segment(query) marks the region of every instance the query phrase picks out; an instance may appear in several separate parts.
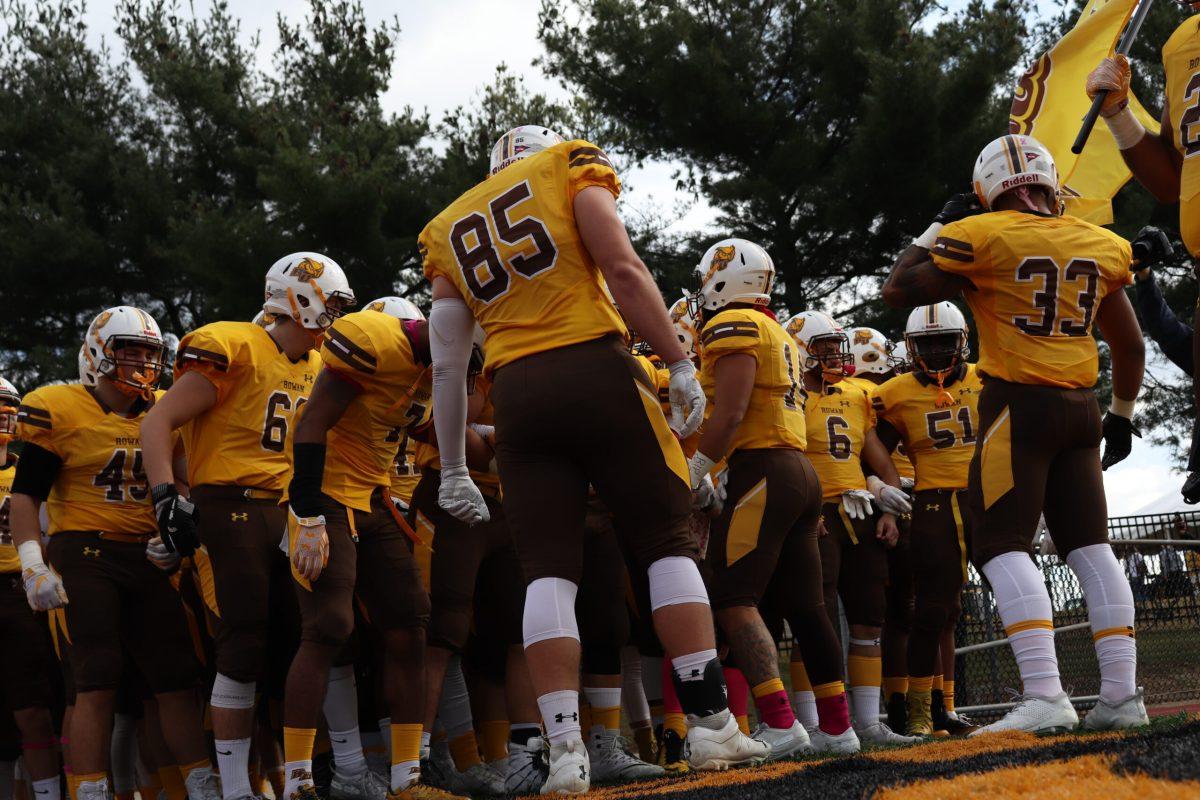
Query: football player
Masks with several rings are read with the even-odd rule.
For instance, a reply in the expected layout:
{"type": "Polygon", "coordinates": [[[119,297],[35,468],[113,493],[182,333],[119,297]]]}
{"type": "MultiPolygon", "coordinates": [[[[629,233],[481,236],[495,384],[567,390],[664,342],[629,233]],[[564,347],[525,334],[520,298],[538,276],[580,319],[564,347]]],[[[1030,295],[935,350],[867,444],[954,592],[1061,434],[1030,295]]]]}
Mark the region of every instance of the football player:
{"type": "Polygon", "coordinates": [[[277,261],[267,272],[261,322],[215,322],[188,333],[180,343],[173,385],[142,423],[146,469],[153,491],[163,549],[187,556],[195,553],[202,580],[213,588],[206,598],[216,619],[216,676],[210,700],[215,747],[226,800],[248,800],[258,789],[250,786],[249,765],[256,693],[265,679],[271,696],[279,696],[287,664],[276,659],[294,652],[298,617],[287,560],[278,548],[287,513],[278,506],[289,469],[284,447],[294,413],[309,395],[321,363],[314,350],[324,332],[354,298],[341,267],[324,255],[299,251],[277,261]],[[187,458],[189,498],[181,497],[175,483],[184,477],[170,462],[172,432],[183,429],[187,458]]]}
{"type": "MultiPolygon", "coordinates": [[[[25,443],[10,496],[10,531],[19,553],[27,597],[34,610],[60,609],[70,643],[69,654],[76,693],[69,733],[71,762],[79,800],[105,800],[109,795],[109,742],[114,720],[114,699],[123,674],[123,649],[128,651],[155,696],[167,749],[183,773],[189,798],[215,800],[220,791],[208,757],[194,689],[200,676],[182,603],[166,575],[146,559],[146,547],[156,528],[143,462],[138,425],[162,393],[155,390],[163,369],[164,346],[159,327],[150,314],[128,305],[101,311],[86,329],[81,383],[44,386],[27,395],[19,408],[17,437],[25,443]],[[44,501],[48,507],[50,541],[46,548],[51,567],[43,561],[38,511],[44,501]]],[[[168,440],[168,459],[181,454],[176,441],[168,440]]]]}
{"type": "MultiPolygon", "coordinates": [[[[967,323],[959,309],[945,301],[913,310],[906,325],[905,340],[915,369],[875,388],[873,403],[879,422],[876,430],[886,447],[904,445],[916,461],[917,483],[913,506],[911,543],[916,595],[913,628],[908,644],[907,732],[912,735],[930,736],[936,729],[931,705],[934,676],[944,673],[939,658],[939,644],[948,637],[952,650],[954,628],[958,617],[961,589],[966,581],[971,527],[966,508],[967,468],[974,453],[978,432],[978,394],[982,386],[974,365],[967,363],[967,323]]],[[[967,727],[956,720],[938,720],[950,733],[968,733],[967,727]]]]}
{"type": "MultiPolygon", "coordinates": [[[[431,610],[412,545],[416,536],[391,502],[391,473],[404,430],[428,421],[430,402],[429,340],[425,318],[410,302],[352,313],[332,321],[321,348],[322,368],[311,395],[297,419],[291,451],[294,470],[286,491],[288,546],[302,619],[301,644],[289,670],[284,710],[285,795],[291,800],[317,797],[312,776],[312,755],[330,668],[353,631],[356,596],[382,643],[384,695],[390,712],[391,777],[385,786],[366,765],[359,746],[359,770],[352,776],[362,800],[447,796],[427,786],[418,786],[424,697],[425,632],[431,610]]],[[[331,738],[358,741],[357,723],[352,731],[333,732],[331,738]]]]}
{"type": "Polygon", "coordinates": [[[55,732],[50,710],[53,695],[48,676],[53,666],[44,627],[28,606],[21,577],[21,563],[14,545],[9,522],[12,485],[16,473],[18,457],[8,449],[16,434],[20,396],[14,385],[0,376],[0,588],[0,646],[7,653],[2,663],[5,704],[15,721],[22,745],[24,762],[37,800],[60,800],[59,762],[54,746],[55,732]]]}
{"type": "MultiPolygon", "coordinates": [[[[806,407],[807,453],[819,477],[823,494],[821,514],[825,534],[819,538],[826,609],[834,609],[839,595],[849,624],[848,673],[855,726],[859,739],[875,744],[898,744],[916,741],[891,731],[879,717],[882,672],[881,629],[885,618],[888,575],[887,549],[896,545],[899,535],[895,514],[911,510],[890,457],[875,431],[875,419],[865,385],[844,380],[854,373],[849,337],[837,321],[824,312],[806,311],[789,320],[786,327],[797,345],[807,399],[806,407]],[[879,496],[868,489],[864,465],[879,477],[879,496]],[[879,502],[881,514],[872,507],[879,502]]],[[[802,651],[809,672],[808,655],[802,651]]]]}
{"type": "MultiPolygon", "coordinates": [[[[1163,205],[1179,203],[1179,230],[1185,246],[1200,265],[1200,68],[1200,17],[1190,15],[1179,25],[1161,49],[1166,84],[1159,135],[1149,135],[1128,105],[1131,73],[1129,60],[1123,55],[1107,58],[1090,74],[1086,84],[1088,96],[1094,98],[1100,91],[1108,91],[1100,112],[1133,174],[1163,205]]],[[[1200,501],[1200,422],[1193,430],[1192,445],[1188,465],[1189,475],[1182,490],[1189,503],[1200,501]]],[[[1191,0],[1178,0],[1192,11],[1200,10],[1200,4],[1191,0]]]]}
{"type": "MultiPolygon", "coordinates": [[[[904,731],[908,725],[904,717],[905,697],[908,687],[908,670],[906,654],[914,606],[913,580],[908,515],[900,515],[897,521],[900,534],[895,546],[887,551],[889,576],[885,594],[886,610],[881,638],[883,695],[888,714],[888,726],[896,731],[904,731]]],[[[855,370],[853,375],[845,380],[858,383],[870,393],[895,375],[890,356],[894,346],[879,330],[868,327],[856,327],[848,331],[855,370]]],[[[903,446],[899,445],[892,452],[892,460],[901,481],[901,487],[907,494],[914,487],[914,468],[903,446]]]]}
{"type": "Polygon", "coordinates": [[[818,535],[821,482],[803,451],[806,445],[805,392],[799,382],[802,372],[794,343],[768,310],[776,269],[764,248],[743,239],[725,239],[710,247],[696,268],[699,289],[691,301],[699,324],[702,377],[709,408],[696,453],[688,461],[693,488],[699,488],[718,461],[728,458],[727,500],[711,527],[707,563],[712,573],[711,588],[716,617],[753,692],[760,721],[753,738],[770,746],[770,758],[783,758],[813,749],[809,734],[796,718],[779,675],[777,647],[756,606],[770,590],[772,606],[787,619],[807,663],[820,711],[820,726],[811,733],[819,751],[854,752],[859,743],[850,725],[836,635],[824,605],[818,535]]]}
{"type": "Polygon", "coordinates": [[[674,423],[679,436],[691,435],[703,418],[704,398],[694,366],[682,350],[652,277],[634,250],[615,207],[621,184],[604,151],[583,140],[567,141],[545,127],[525,126],[506,133],[493,147],[490,176],[446,208],[420,233],[419,242],[434,300],[431,317],[437,411],[434,416],[443,465],[439,503],[469,523],[487,519],[483,497],[467,475],[464,455],[465,381],[474,317],[487,333],[497,435],[497,455],[509,520],[528,585],[523,626],[527,658],[550,744],[550,774],[543,791],[583,792],[589,787],[588,761],[580,730],[578,701],[579,641],[573,606],[579,580],[583,523],[589,482],[594,486],[649,574],[656,628],[673,663],[684,709],[695,717],[688,735],[693,763],[713,767],[761,760],[765,748],[741,734],[727,707],[706,592],[696,564],[697,547],[687,528],[691,502],[687,464],[657,401],[625,343],[626,328],[604,289],[606,285],[638,332],[669,366],[674,423]]]}
{"type": "Polygon", "coordinates": [[[975,317],[980,339],[979,443],[970,466],[967,497],[973,526],[972,559],[989,581],[1023,680],[1024,697],[1004,718],[975,732],[1072,730],[1079,719],[1059,679],[1050,599],[1041,572],[1030,556],[1030,543],[1042,512],[1057,551],[1078,577],[1088,609],[1101,674],[1100,699],[1088,716],[1088,728],[1124,728],[1148,722],[1137,684],[1133,594],[1108,541],[1106,502],[1101,470],[1123,460],[1131,450],[1132,419],[1144,369],[1144,340],[1124,287],[1131,282],[1132,245],[1112,232],[1059,212],[1057,171],[1050,152],[1032,137],[1007,135],[986,145],[973,168],[976,197],[954,196],[928,230],[899,257],[884,287],[884,299],[895,307],[936,303],[963,293],[975,317]],[[1091,331],[1097,323],[1111,350],[1113,399],[1103,420],[1092,388],[1098,375],[1098,353],[1091,331]]]}

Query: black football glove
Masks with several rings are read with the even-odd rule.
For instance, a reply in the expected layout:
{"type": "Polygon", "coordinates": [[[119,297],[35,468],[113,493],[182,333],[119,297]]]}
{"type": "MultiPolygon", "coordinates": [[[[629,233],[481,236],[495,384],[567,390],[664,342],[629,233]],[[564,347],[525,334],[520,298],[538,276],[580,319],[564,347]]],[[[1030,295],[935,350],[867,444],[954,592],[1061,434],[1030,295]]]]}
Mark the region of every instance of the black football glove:
{"type": "Polygon", "coordinates": [[[1181,490],[1185,504],[1193,505],[1200,502],[1200,472],[1191,472],[1187,478],[1181,490]]]}
{"type": "Polygon", "coordinates": [[[1133,427],[1131,420],[1111,412],[1106,414],[1103,420],[1102,434],[1105,445],[1102,460],[1102,470],[1106,470],[1110,467],[1122,461],[1130,454],[1132,447],[1132,436],[1142,437],[1140,432],[1133,427]]]}
{"type": "Polygon", "coordinates": [[[158,524],[160,537],[167,551],[185,557],[190,557],[200,545],[197,528],[197,514],[194,504],[180,496],[173,485],[164,484],[153,488],[152,497],[158,524]]]}
{"type": "Polygon", "coordinates": [[[1136,238],[1132,241],[1133,261],[1132,269],[1138,270],[1153,266],[1171,257],[1174,252],[1170,239],[1164,232],[1154,226],[1146,226],[1141,229],[1136,238]]]}
{"type": "Polygon", "coordinates": [[[966,217],[982,213],[985,210],[977,195],[972,191],[953,195],[946,203],[941,211],[934,217],[935,221],[944,225],[960,220],[966,217]]]}

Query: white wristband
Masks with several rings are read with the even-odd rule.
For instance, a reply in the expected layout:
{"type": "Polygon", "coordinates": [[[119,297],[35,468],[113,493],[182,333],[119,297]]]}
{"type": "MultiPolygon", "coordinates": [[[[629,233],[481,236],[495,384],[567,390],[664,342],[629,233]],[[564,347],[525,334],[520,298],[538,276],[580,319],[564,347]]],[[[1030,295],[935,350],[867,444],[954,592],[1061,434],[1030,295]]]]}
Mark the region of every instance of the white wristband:
{"type": "Polygon", "coordinates": [[[1109,412],[1125,418],[1132,421],[1136,408],[1136,400],[1124,400],[1114,395],[1110,404],[1109,412]]]}
{"type": "Polygon", "coordinates": [[[29,569],[40,566],[45,567],[40,543],[36,540],[32,540],[21,543],[17,548],[20,561],[23,571],[29,569]]]}
{"type": "Polygon", "coordinates": [[[913,244],[926,249],[932,249],[936,241],[938,235],[944,226],[943,223],[935,222],[930,225],[928,229],[918,237],[913,240],[913,244]]]}
{"type": "Polygon", "coordinates": [[[1135,116],[1129,106],[1110,117],[1104,118],[1119,149],[1123,151],[1133,148],[1146,135],[1146,130],[1140,121],[1135,116]]]}

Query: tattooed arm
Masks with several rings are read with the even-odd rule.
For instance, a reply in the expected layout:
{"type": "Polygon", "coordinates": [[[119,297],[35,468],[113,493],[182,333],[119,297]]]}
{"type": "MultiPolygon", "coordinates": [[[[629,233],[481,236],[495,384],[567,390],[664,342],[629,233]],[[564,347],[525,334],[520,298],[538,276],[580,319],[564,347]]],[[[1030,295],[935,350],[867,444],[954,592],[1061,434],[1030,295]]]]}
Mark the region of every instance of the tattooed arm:
{"type": "Polygon", "coordinates": [[[895,263],[882,291],[884,301],[890,306],[897,308],[907,308],[934,303],[951,299],[967,289],[974,288],[970,280],[963,276],[943,271],[935,266],[926,248],[913,243],[902,253],[895,263]]]}

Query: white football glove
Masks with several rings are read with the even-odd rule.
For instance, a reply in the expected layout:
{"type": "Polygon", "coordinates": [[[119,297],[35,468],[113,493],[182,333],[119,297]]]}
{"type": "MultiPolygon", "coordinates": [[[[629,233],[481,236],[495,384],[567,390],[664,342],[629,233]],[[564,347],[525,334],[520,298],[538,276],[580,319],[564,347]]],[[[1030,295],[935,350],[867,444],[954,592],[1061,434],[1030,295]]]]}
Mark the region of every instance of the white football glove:
{"type": "Polygon", "coordinates": [[[61,607],[69,602],[60,576],[48,568],[42,557],[40,544],[35,541],[26,541],[17,549],[23,569],[22,578],[29,605],[35,611],[47,611],[61,607]]]}
{"type": "Polygon", "coordinates": [[[901,489],[908,493],[911,493],[915,487],[915,479],[910,477],[902,476],[900,477],[901,489]]]}
{"type": "Polygon", "coordinates": [[[669,399],[671,406],[671,426],[680,438],[686,438],[699,429],[704,417],[706,399],[697,377],[695,367],[690,360],[685,358],[670,365],[669,399]]]}
{"type": "Polygon", "coordinates": [[[329,542],[323,514],[313,517],[298,517],[289,505],[289,516],[298,528],[295,540],[290,543],[290,559],[293,566],[302,577],[311,582],[319,578],[329,559],[329,542]]]}
{"type": "Polygon", "coordinates": [[[439,506],[457,519],[470,525],[490,521],[490,514],[485,501],[478,488],[470,477],[466,465],[442,469],[438,499],[439,506]]]}
{"type": "Polygon", "coordinates": [[[843,493],[842,498],[842,506],[848,516],[852,519],[866,519],[871,516],[873,509],[872,501],[874,497],[868,490],[850,490],[843,493]]]}
{"type": "Polygon", "coordinates": [[[911,514],[911,502],[908,496],[902,490],[885,483],[882,479],[872,475],[867,480],[868,489],[872,494],[877,502],[881,511],[899,516],[911,514]]]}
{"type": "Polygon", "coordinates": [[[153,537],[147,544],[146,553],[147,559],[157,567],[165,572],[169,572],[175,569],[180,561],[180,554],[176,551],[168,550],[161,537],[153,537]]]}
{"type": "Polygon", "coordinates": [[[727,488],[729,472],[728,466],[719,472],[716,479],[714,496],[715,500],[713,510],[714,514],[718,515],[722,513],[727,497],[727,488]]]}

